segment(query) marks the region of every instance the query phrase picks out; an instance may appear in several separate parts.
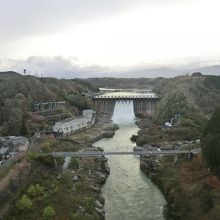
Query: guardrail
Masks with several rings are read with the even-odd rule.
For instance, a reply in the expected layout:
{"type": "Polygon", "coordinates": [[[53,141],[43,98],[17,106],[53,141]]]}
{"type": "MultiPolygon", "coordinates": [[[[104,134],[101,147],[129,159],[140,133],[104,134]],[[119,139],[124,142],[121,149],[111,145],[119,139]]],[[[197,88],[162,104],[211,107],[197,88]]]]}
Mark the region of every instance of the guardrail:
{"type": "Polygon", "coordinates": [[[196,154],[200,153],[201,150],[199,149],[195,149],[193,150],[165,150],[161,151],[155,150],[134,151],[127,151],[123,152],[123,151],[116,152],[94,151],[73,152],[54,152],[46,154],[44,155],[50,155],[54,157],[64,157],[68,156],[73,157],[89,157],[104,156],[123,155],[138,155],[142,156],[151,155],[167,155],[186,154],[196,154]]]}

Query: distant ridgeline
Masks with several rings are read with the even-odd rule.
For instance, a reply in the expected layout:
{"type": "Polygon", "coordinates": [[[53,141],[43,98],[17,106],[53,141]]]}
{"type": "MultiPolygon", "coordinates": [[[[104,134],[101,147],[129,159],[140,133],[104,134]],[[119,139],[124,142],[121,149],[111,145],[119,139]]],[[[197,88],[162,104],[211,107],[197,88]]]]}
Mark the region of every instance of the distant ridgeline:
{"type": "Polygon", "coordinates": [[[29,135],[34,131],[43,129],[44,130],[49,128],[54,121],[61,120],[76,115],[80,115],[83,109],[87,109],[92,107],[92,101],[86,97],[82,98],[81,93],[86,93],[90,91],[97,91],[97,88],[89,83],[79,79],[70,80],[51,78],[41,78],[28,75],[24,76],[14,72],[0,72],[0,135],[29,135]],[[47,112],[54,109],[54,113],[49,113],[47,112]],[[42,112],[42,114],[37,114],[33,112],[42,112]]]}
{"type": "Polygon", "coordinates": [[[10,76],[8,75],[13,76],[11,75],[16,76],[20,76],[22,75],[13,71],[6,71],[4,72],[0,72],[0,76],[10,76]]]}

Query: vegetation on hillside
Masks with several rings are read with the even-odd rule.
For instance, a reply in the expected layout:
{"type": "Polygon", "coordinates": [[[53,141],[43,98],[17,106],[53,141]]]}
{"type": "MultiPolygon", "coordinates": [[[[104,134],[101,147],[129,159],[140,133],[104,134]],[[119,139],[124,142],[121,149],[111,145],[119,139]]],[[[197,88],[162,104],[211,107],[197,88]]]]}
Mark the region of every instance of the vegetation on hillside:
{"type": "Polygon", "coordinates": [[[218,220],[220,215],[220,181],[213,173],[208,171],[203,162],[201,155],[197,155],[193,160],[189,160],[185,157],[179,157],[178,162],[174,164],[172,156],[167,157],[163,157],[161,160],[162,166],[158,166],[155,171],[155,175],[152,176],[152,181],[157,184],[164,194],[168,202],[166,211],[167,219],[180,220],[192,219],[195,220],[218,220]]]}
{"type": "MultiPolygon", "coordinates": [[[[203,117],[207,116],[207,114],[212,113],[220,101],[220,95],[212,81],[210,81],[210,77],[204,76],[192,77],[194,76],[182,76],[169,79],[165,79],[156,84],[155,89],[156,93],[160,96],[161,99],[158,104],[158,112],[157,116],[163,120],[167,118],[172,117],[174,113],[180,113],[186,116],[190,116],[190,114],[195,113],[200,116],[203,117]]],[[[220,76],[215,78],[220,80],[220,76]]]]}
{"type": "Polygon", "coordinates": [[[181,76],[169,79],[165,79],[160,81],[156,84],[154,88],[155,92],[159,95],[160,99],[157,108],[157,113],[155,117],[155,121],[159,124],[162,124],[167,121],[170,121],[172,117],[176,114],[179,116],[177,120],[173,120],[175,125],[187,130],[189,128],[194,130],[193,132],[195,137],[202,133],[205,126],[208,120],[220,102],[220,94],[218,88],[216,87],[220,78],[219,76],[215,76],[215,81],[212,76],[195,75],[197,76],[181,76]]]}
{"type": "MultiPolygon", "coordinates": [[[[72,179],[72,171],[70,170],[60,171],[60,164],[56,169],[54,163],[47,164],[46,161],[48,160],[45,156],[44,161],[38,157],[32,163],[32,170],[25,184],[18,189],[16,193],[16,199],[13,200],[12,208],[5,217],[5,219],[45,219],[96,219],[100,219],[95,210],[95,199],[98,199],[98,194],[91,189],[89,187],[90,181],[86,179],[88,174],[83,171],[80,176],[80,180],[74,183],[72,179]],[[57,172],[61,172],[60,179],[57,179],[57,172]]],[[[98,159],[96,163],[101,163],[98,159]]]]}
{"type": "Polygon", "coordinates": [[[208,123],[203,135],[202,140],[203,155],[209,167],[216,172],[216,174],[220,175],[220,108],[218,108],[214,113],[211,119],[208,123]]]}
{"type": "MultiPolygon", "coordinates": [[[[32,114],[32,107],[34,103],[41,102],[45,102],[51,100],[62,101],[66,101],[66,108],[59,110],[53,120],[57,120],[65,118],[75,114],[80,114],[81,109],[90,108],[91,106],[91,101],[86,98],[82,98],[81,93],[91,90],[96,90],[96,88],[87,82],[80,80],[70,80],[50,78],[39,78],[32,76],[25,76],[12,72],[2,72],[0,76],[0,135],[29,135],[30,132],[48,127],[48,122],[45,118],[46,115],[32,114]]],[[[52,113],[55,115],[56,112],[52,113]]]]}
{"type": "Polygon", "coordinates": [[[195,74],[192,76],[182,76],[171,79],[165,79],[157,83],[154,88],[157,93],[161,98],[158,104],[158,111],[151,123],[145,118],[140,123],[141,130],[138,132],[137,143],[143,144],[147,143],[151,145],[170,141],[191,140],[202,136],[202,148],[203,156],[199,154],[189,160],[189,157],[179,155],[178,160],[174,162],[173,156],[159,158],[160,164],[153,169],[151,177],[164,194],[168,202],[166,212],[168,219],[176,219],[180,220],[191,219],[215,220],[219,219],[220,213],[220,183],[219,178],[216,174],[220,175],[220,109],[215,110],[220,102],[220,76],[203,76],[199,74],[195,74]],[[175,115],[179,116],[174,118],[174,126],[166,129],[163,125],[165,121],[169,121],[175,115]],[[206,163],[215,173],[212,172],[207,168],[206,163]]]}
{"type": "Polygon", "coordinates": [[[220,90],[220,77],[218,76],[207,76],[205,83],[207,83],[209,86],[211,84],[215,86],[216,88],[216,89],[220,90]]]}

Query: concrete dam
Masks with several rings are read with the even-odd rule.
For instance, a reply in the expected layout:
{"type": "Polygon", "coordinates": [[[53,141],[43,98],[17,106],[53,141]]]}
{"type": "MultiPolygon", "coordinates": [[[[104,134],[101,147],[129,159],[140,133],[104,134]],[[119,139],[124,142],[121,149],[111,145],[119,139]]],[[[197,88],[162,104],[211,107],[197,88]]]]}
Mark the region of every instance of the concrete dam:
{"type": "Polygon", "coordinates": [[[95,109],[97,113],[106,113],[113,114],[115,106],[116,101],[129,102],[133,102],[133,108],[135,116],[139,115],[143,115],[150,116],[154,114],[156,110],[156,106],[159,99],[155,94],[154,94],[146,95],[100,95],[94,96],[92,97],[94,108],[95,109]]]}

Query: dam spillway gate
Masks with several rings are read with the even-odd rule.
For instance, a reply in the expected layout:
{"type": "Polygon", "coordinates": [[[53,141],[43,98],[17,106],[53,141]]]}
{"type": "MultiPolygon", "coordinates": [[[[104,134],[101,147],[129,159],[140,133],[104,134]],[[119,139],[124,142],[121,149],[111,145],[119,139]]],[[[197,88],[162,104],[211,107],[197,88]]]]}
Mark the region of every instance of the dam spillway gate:
{"type": "Polygon", "coordinates": [[[94,109],[95,109],[97,113],[106,113],[113,114],[115,106],[116,101],[128,102],[132,101],[133,103],[133,108],[135,116],[140,115],[145,115],[149,116],[153,115],[156,111],[156,106],[159,99],[156,95],[98,95],[92,97],[94,109]]]}

